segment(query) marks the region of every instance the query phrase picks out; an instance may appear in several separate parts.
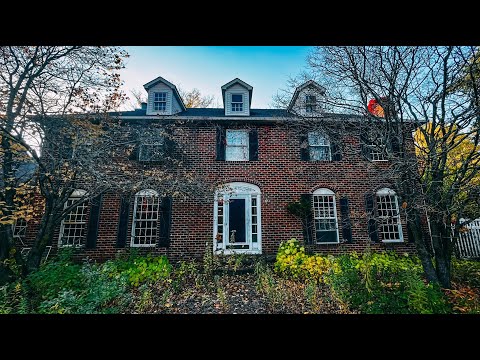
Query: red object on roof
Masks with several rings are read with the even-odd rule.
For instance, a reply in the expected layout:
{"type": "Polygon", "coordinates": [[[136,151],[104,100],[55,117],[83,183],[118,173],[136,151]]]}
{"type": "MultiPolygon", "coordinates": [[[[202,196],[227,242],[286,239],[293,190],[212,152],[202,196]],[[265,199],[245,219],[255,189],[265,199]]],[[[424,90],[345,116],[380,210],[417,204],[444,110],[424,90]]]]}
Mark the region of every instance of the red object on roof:
{"type": "Polygon", "coordinates": [[[384,112],[383,108],[379,105],[375,99],[371,99],[369,102],[367,107],[369,112],[374,115],[380,117],[384,117],[384,112]]]}

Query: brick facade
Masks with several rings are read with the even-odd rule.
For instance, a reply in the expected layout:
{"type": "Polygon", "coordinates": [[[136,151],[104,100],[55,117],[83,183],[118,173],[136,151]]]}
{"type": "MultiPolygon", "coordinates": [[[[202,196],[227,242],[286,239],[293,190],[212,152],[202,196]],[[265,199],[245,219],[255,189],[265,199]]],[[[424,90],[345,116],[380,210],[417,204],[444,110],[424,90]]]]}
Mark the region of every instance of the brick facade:
{"type": "MultiPolygon", "coordinates": [[[[340,244],[312,245],[313,251],[325,254],[337,254],[354,250],[363,251],[368,244],[373,250],[395,249],[400,252],[414,253],[415,245],[408,240],[405,218],[401,215],[404,243],[394,243],[370,242],[367,231],[367,220],[365,216],[365,194],[389,186],[379,175],[382,167],[388,168],[388,162],[372,165],[360,155],[360,142],[357,136],[347,135],[343,140],[350,151],[344,151],[341,161],[302,161],[300,157],[300,143],[298,137],[285,127],[280,126],[274,122],[265,122],[254,126],[250,120],[248,128],[256,128],[258,132],[258,161],[226,161],[216,160],[216,125],[211,122],[190,127],[186,126],[185,133],[191,145],[187,152],[187,158],[199,174],[215,185],[238,181],[245,182],[257,185],[261,191],[262,254],[274,255],[280,243],[291,238],[304,239],[301,221],[287,212],[286,205],[292,201],[299,200],[301,194],[311,193],[319,188],[327,188],[335,191],[340,244]],[[349,197],[349,211],[352,224],[352,243],[345,243],[342,237],[340,205],[339,201],[341,197],[349,197]]],[[[210,202],[201,201],[192,197],[187,200],[173,199],[170,238],[169,247],[141,248],[139,252],[151,252],[157,254],[167,254],[172,260],[198,257],[202,257],[207,243],[211,244],[213,233],[213,195],[210,202]]],[[[119,194],[103,194],[98,229],[98,234],[95,248],[91,249],[82,248],[77,250],[80,258],[87,257],[101,261],[112,258],[118,253],[127,252],[130,244],[134,200],[130,200],[130,208],[126,243],[124,248],[117,247],[117,234],[121,199],[119,194]]],[[[27,242],[32,241],[38,227],[37,220],[31,220],[27,232],[27,242]]],[[[52,242],[53,254],[57,248],[59,232],[58,227],[52,242]]],[[[229,128],[243,127],[245,123],[240,120],[230,123],[229,128]]]]}

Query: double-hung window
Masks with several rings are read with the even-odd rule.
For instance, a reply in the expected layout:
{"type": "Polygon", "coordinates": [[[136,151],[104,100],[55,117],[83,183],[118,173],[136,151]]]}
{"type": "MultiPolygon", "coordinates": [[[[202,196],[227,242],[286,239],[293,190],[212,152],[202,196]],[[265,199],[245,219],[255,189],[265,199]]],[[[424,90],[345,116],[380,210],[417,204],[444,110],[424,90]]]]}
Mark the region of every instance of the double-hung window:
{"type": "Polygon", "coordinates": [[[393,190],[386,188],[382,188],[376,194],[377,217],[379,233],[380,237],[383,242],[403,242],[403,237],[400,218],[400,213],[396,194],[393,190]]]}
{"type": "Polygon", "coordinates": [[[243,112],[243,95],[241,94],[232,94],[231,97],[232,97],[231,106],[232,112],[243,112]]]}
{"type": "Polygon", "coordinates": [[[225,160],[228,161],[249,161],[249,135],[248,130],[232,130],[226,129],[226,137],[225,160]]]}
{"type": "Polygon", "coordinates": [[[335,196],[334,192],[328,189],[318,189],[313,194],[313,206],[316,242],[321,244],[332,243],[339,243],[338,226],[335,196]]]}
{"type": "MultiPolygon", "coordinates": [[[[88,203],[84,201],[73,207],[63,220],[61,222],[59,238],[59,246],[82,246],[84,242],[86,235],[87,214],[88,208],[88,203]]],[[[84,190],[75,190],[65,203],[64,209],[67,209],[79,201],[86,193],[84,190]]]]}
{"type": "Polygon", "coordinates": [[[154,111],[158,111],[165,112],[166,110],[167,97],[167,93],[165,92],[155,92],[154,95],[154,100],[153,105],[154,111]]]}
{"type": "Polygon", "coordinates": [[[164,157],[164,146],[165,140],[163,137],[159,137],[154,140],[147,141],[139,145],[139,161],[145,162],[156,161],[161,161],[164,157]]]}
{"type": "Polygon", "coordinates": [[[331,161],[331,154],[330,141],[327,135],[322,132],[318,131],[313,131],[308,133],[308,137],[309,155],[310,160],[325,161],[331,161]]]}
{"type": "Polygon", "coordinates": [[[306,99],[305,104],[306,108],[305,109],[306,113],[313,113],[316,111],[317,103],[316,96],[312,95],[306,95],[306,99]]]}
{"type": "Polygon", "coordinates": [[[132,226],[131,243],[131,247],[148,247],[155,246],[157,241],[158,236],[159,214],[160,200],[157,192],[153,190],[147,189],[138,192],[135,196],[133,220],[132,226]]]}

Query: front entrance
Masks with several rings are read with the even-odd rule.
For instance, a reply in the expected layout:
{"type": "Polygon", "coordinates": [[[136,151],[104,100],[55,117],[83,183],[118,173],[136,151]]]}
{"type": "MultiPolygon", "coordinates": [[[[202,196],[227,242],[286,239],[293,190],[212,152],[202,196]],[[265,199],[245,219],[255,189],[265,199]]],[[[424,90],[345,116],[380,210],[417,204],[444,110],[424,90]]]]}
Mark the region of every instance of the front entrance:
{"type": "Polygon", "coordinates": [[[230,183],[221,190],[216,192],[214,208],[214,251],[218,253],[230,254],[233,253],[261,253],[261,230],[260,191],[258,187],[254,185],[245,183],[230,183]]]}

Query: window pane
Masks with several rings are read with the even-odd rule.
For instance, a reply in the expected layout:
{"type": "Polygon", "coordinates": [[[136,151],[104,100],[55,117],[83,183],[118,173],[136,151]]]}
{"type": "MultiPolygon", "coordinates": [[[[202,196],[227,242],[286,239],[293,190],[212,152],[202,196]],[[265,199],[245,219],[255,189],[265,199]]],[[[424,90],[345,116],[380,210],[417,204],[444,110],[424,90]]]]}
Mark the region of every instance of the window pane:
{"type": "Polygon", "coordinates": [[[337,237],[336,230],[332,231],[317,231],[316,236],[316,241],[319,243],[333,243],[337,242],[337,237]]]}
{"type": "Polygon", "coordinates": [[[166,92],[157,92],[155,93],[154,94],[154,101],[166,101],[166,92]]]}
{"type": "Polygon", "coordinates": [[[379,229],[380,236],[382,240],[402,240],[400,230],[400,226],[401,226],[396,195],[377,195],[376,199],[377,201],[377,213],[378,217],[379,229]]]}
{"type": "Polygon", "coordinates": [[[226,136],[227,146],[230,145],[247,145],[248,141],[248,132],[246,131],[237,131],[227,130],[226,132],[226,136]]]}
{"type": "Polygon", "coordinates": [[[325,134],[319,131],[308,132],[308,142],[310,146],[325,146],[330,145],[328,138],[325,134]]]}
{"type": "Polygon", "coordinates": [[[330,147],[324,146],[312,146],[309,148],[310,158],[311,160],[328,161],[330,160],[330,147]]]}
{"type": "Polygon", "coordinates": [[[226,153],[225,157],[226,161],[244,161],[248,160],[248,154],[247,147],[241,146],[227,146],[226,149],[226,153]]]}
{"type": "Polygon", "coordinates": [[[309,104],[315,104],[316,102],[316,96],[312,95],[307,95],[306,98],[306,103],[309,104]]]}
{"type": "Polygon", "coordinates": [[[232,94],[232,103],[235,102],[243,102],[243,95],[241,94],[232,94]]]}

